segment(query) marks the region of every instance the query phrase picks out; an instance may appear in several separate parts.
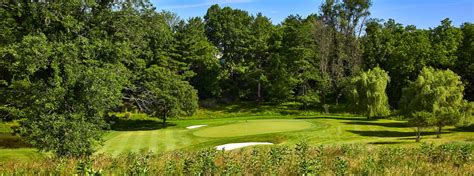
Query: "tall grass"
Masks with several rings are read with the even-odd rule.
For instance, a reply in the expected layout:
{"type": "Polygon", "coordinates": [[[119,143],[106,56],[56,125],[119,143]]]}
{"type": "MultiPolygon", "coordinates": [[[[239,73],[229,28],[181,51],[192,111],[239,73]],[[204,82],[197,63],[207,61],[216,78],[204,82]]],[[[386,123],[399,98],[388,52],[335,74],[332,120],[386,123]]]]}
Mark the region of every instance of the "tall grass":
{"type": "Polygon", "coordinates": [[[70,159],[48,158],[38,161],[11,161],[0,163],[0,175],[71,175],[75,174],[82,175],[346,175],[350,174],[361,175],[468,175],[474,173],[474,165],[472,157],[474,144],[470,143],[454,143],[439,145],[428,144],[424,143],[417,147],[369,146],[352,144],[348,145],[329,146],[310,146],[303,141],[293,147],[280,145],[256,147],[230,151],[217,151],[211,148],[197,151],[178,151],[156,154],[145,152],[125,154],[117,157],[111,157],[103,155],[98,155],[88,159],[70,159]]]}

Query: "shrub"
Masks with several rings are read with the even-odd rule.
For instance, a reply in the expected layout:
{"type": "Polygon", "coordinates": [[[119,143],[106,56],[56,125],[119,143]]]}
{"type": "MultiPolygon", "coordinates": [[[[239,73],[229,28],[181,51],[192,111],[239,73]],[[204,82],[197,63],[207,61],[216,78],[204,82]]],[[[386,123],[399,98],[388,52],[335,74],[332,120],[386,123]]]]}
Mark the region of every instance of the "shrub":
{"type": "Polygon", "coordinates": [[[334,162],[333,166],[333,170],[335,175],[346,175],[346,174],[348,170],[349,165],[347,160],[342,157],[340,157],[338,156],[334,162]]]}

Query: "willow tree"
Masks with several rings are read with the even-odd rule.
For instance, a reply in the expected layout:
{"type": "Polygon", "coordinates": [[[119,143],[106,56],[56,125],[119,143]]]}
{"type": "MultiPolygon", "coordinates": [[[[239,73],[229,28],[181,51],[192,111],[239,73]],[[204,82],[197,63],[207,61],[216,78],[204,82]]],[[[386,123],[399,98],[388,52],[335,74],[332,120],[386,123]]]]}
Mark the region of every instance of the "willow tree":
{"type": "Polygon", "coordinates": [[[437,70],[430,67],[424,67],[418,77],[414,82],[410,82],[408,86],[403,91],[402,99],[400,101],[400,105],[402,112],[406,114],[410,117],[413,117],[413,114],[422,111],[432,113],[433,115],[429,125],[437,127],[437,137],[439,138],[443,127],[449,125],[455,125],[461,120],[462,114],[461,109],[464,107],[463,96],[464,87],[459,76],[455,73],[449,70],[437,70]]]}
{"type": "Polygon", "coordinates": [[[390,113],[390,109],[388,103],[388,99],[387,95],[385,91],[388,83],[390,79],[387,73],[383,70],[376,66],[374,69],[363,72],[357,75],[352,78],[348,87],[348,91],[349,105],[352,110],[357,113],[361,113],[365,115],[369,118],[388,115],[390,113]]]}

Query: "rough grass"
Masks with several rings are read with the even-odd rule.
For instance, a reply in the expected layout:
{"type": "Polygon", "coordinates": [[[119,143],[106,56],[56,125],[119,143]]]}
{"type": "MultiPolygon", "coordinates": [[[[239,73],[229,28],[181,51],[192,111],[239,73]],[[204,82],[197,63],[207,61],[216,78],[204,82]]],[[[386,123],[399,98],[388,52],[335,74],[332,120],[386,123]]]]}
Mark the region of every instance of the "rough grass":
{"type": "Polygon", "coordinates": [[[426,144],[425,143],[411,147],[405,146],[382,146],[345,144],[341,145],[309,145],[304,142],[300,142],[295,145],[258,146],[224,152],[209,148],[193,151],[179,151],[167,152],[159,154],[143,153],[134,154],[132,153],[111,157],[107,155],[97,155],[89,159],[68,159],[46,158],[30,161],[19,162],[11,161],[0,164],[0,175],[92,175],[96,174],[111,175],[469,175],[474,173],[474,164],[472,158],[474,144],[464,143],[453,143],[440,145],[426,144]]]}

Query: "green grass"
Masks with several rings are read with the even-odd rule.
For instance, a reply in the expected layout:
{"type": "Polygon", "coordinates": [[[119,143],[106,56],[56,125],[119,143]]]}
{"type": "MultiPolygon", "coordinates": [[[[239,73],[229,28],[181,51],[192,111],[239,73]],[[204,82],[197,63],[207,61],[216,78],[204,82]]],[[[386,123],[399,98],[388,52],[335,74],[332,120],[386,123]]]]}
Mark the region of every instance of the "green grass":
{"type": "Polygon", "coordinates": [[[0,162],[3,161],[12,161],[16,160],[20,161],[25,160],[34,160],[43,157],[44,155],[39,153],[36,149],[32,148],[24,148],[6,149],[0,148],[0,162]]]}
{"type": "Polygon", "coordinates": [[[248,120],[248,121],[212,127],[204,127],[200,129],[193,133],[195,136],[204,137],[230,137],[243,136],[263,134],[284,132],[304,130],[312,127],[311,123],[301,120],[248,120]]]}
{"type": "MultiPolygon", "coordinates": [[[[188,119],[173,119],[169,120],[166,128],[162,128],[160,119],[150,118],[142,114],[134,114],[129,118],[122,118],[123,114],[118,114],[119,118],[112,127],[111,131],[104,135],[105,142],[96,152],[116,156],[122,153],[145,151],[160,152],[179,150],[196,150],[228,143],[243,142],[271,142],[277,144],[293,145],[302,139],[311,145],[324,144],[346,144],[350,143],[374,145],[394,145],[411,146],[416,145],[414,128],[406,126],[406,121],[384,119],[376,120],[367,120],[363,117],[342,114],[336,115],[326,115],[316,112],[297,111],[287,106],[277,106],[273,109],[269,105],[262,110],[251,106],[240,108],[232,106],[221,107],[208,110],[201,110],[194,116],[188,119]],[[208,124],[208,126],[196,129],[186,129],[187,126],[208,124]],[[212,114],[207,119],[203,114],[212,114]],[[279,113],[293,111],[296,113],[279,113]]],[[[450,142],[474,142],[474,132],[470,129],[463,129],[452,127],[443,128],[442,139],[437,139],[433,129],[426,129],[422,137],[422,141],[440,144],[450,142]]],[[[19,148],[21,149],[0,149],[0,160],[9,160],[13,158],[27,159],[31,156],[40,155],[33,149],[19,148]]]]}
{"type": "MultiPolygon", "coordinates": [[[[272,142],[278,144],[283,144],[292,145],[301,140],[305,140],[310,144],[344,144],[351,143],[375,145],[418,145],[415,141],[413,128],[406,126],[406,122],[402,121],[384,119],[376,120],[367,120],[361,117],[329,116],[298,116],[284,115],[276,116],[273,115],[269,116],[247,116],[226,118],[208,119],[174,120],[169,121],[169,127],[161,129],[160,124],[156,124],[158,129],[152,130],[124,131],[112,131],[106,135],[106,141],[103,147],[99,149],[98,153],[117,155],[121,153],[136,152],[147,150],[154,152],[170,151],[179,149],[188,150],[194,150],[228,143],[239,142],[272,142]],[[205,124],[209,126],[196,129],[186,129],[185,127],[193,125],[202,125],[205,124]],[[248,131],[244,133],[246,122],[248,131]]],[[[458,142],[474,142],[474,133],[471,131],[460,131],[453,127],[446,127],[441,139],[437,139],[433,129],[427,129],[423,136],[422,141],[435,143],[458,142]]],[[[139,123],[135,121],[132,123],[139,123]]]]}
{"type": "Polygon", "coordinates": [[[13,131],[12,132],[12,127],[20,125],[18,123],[14,121],[4,122],[3,123],[0,119],[0,133],[12,133],[13,131]]]}

